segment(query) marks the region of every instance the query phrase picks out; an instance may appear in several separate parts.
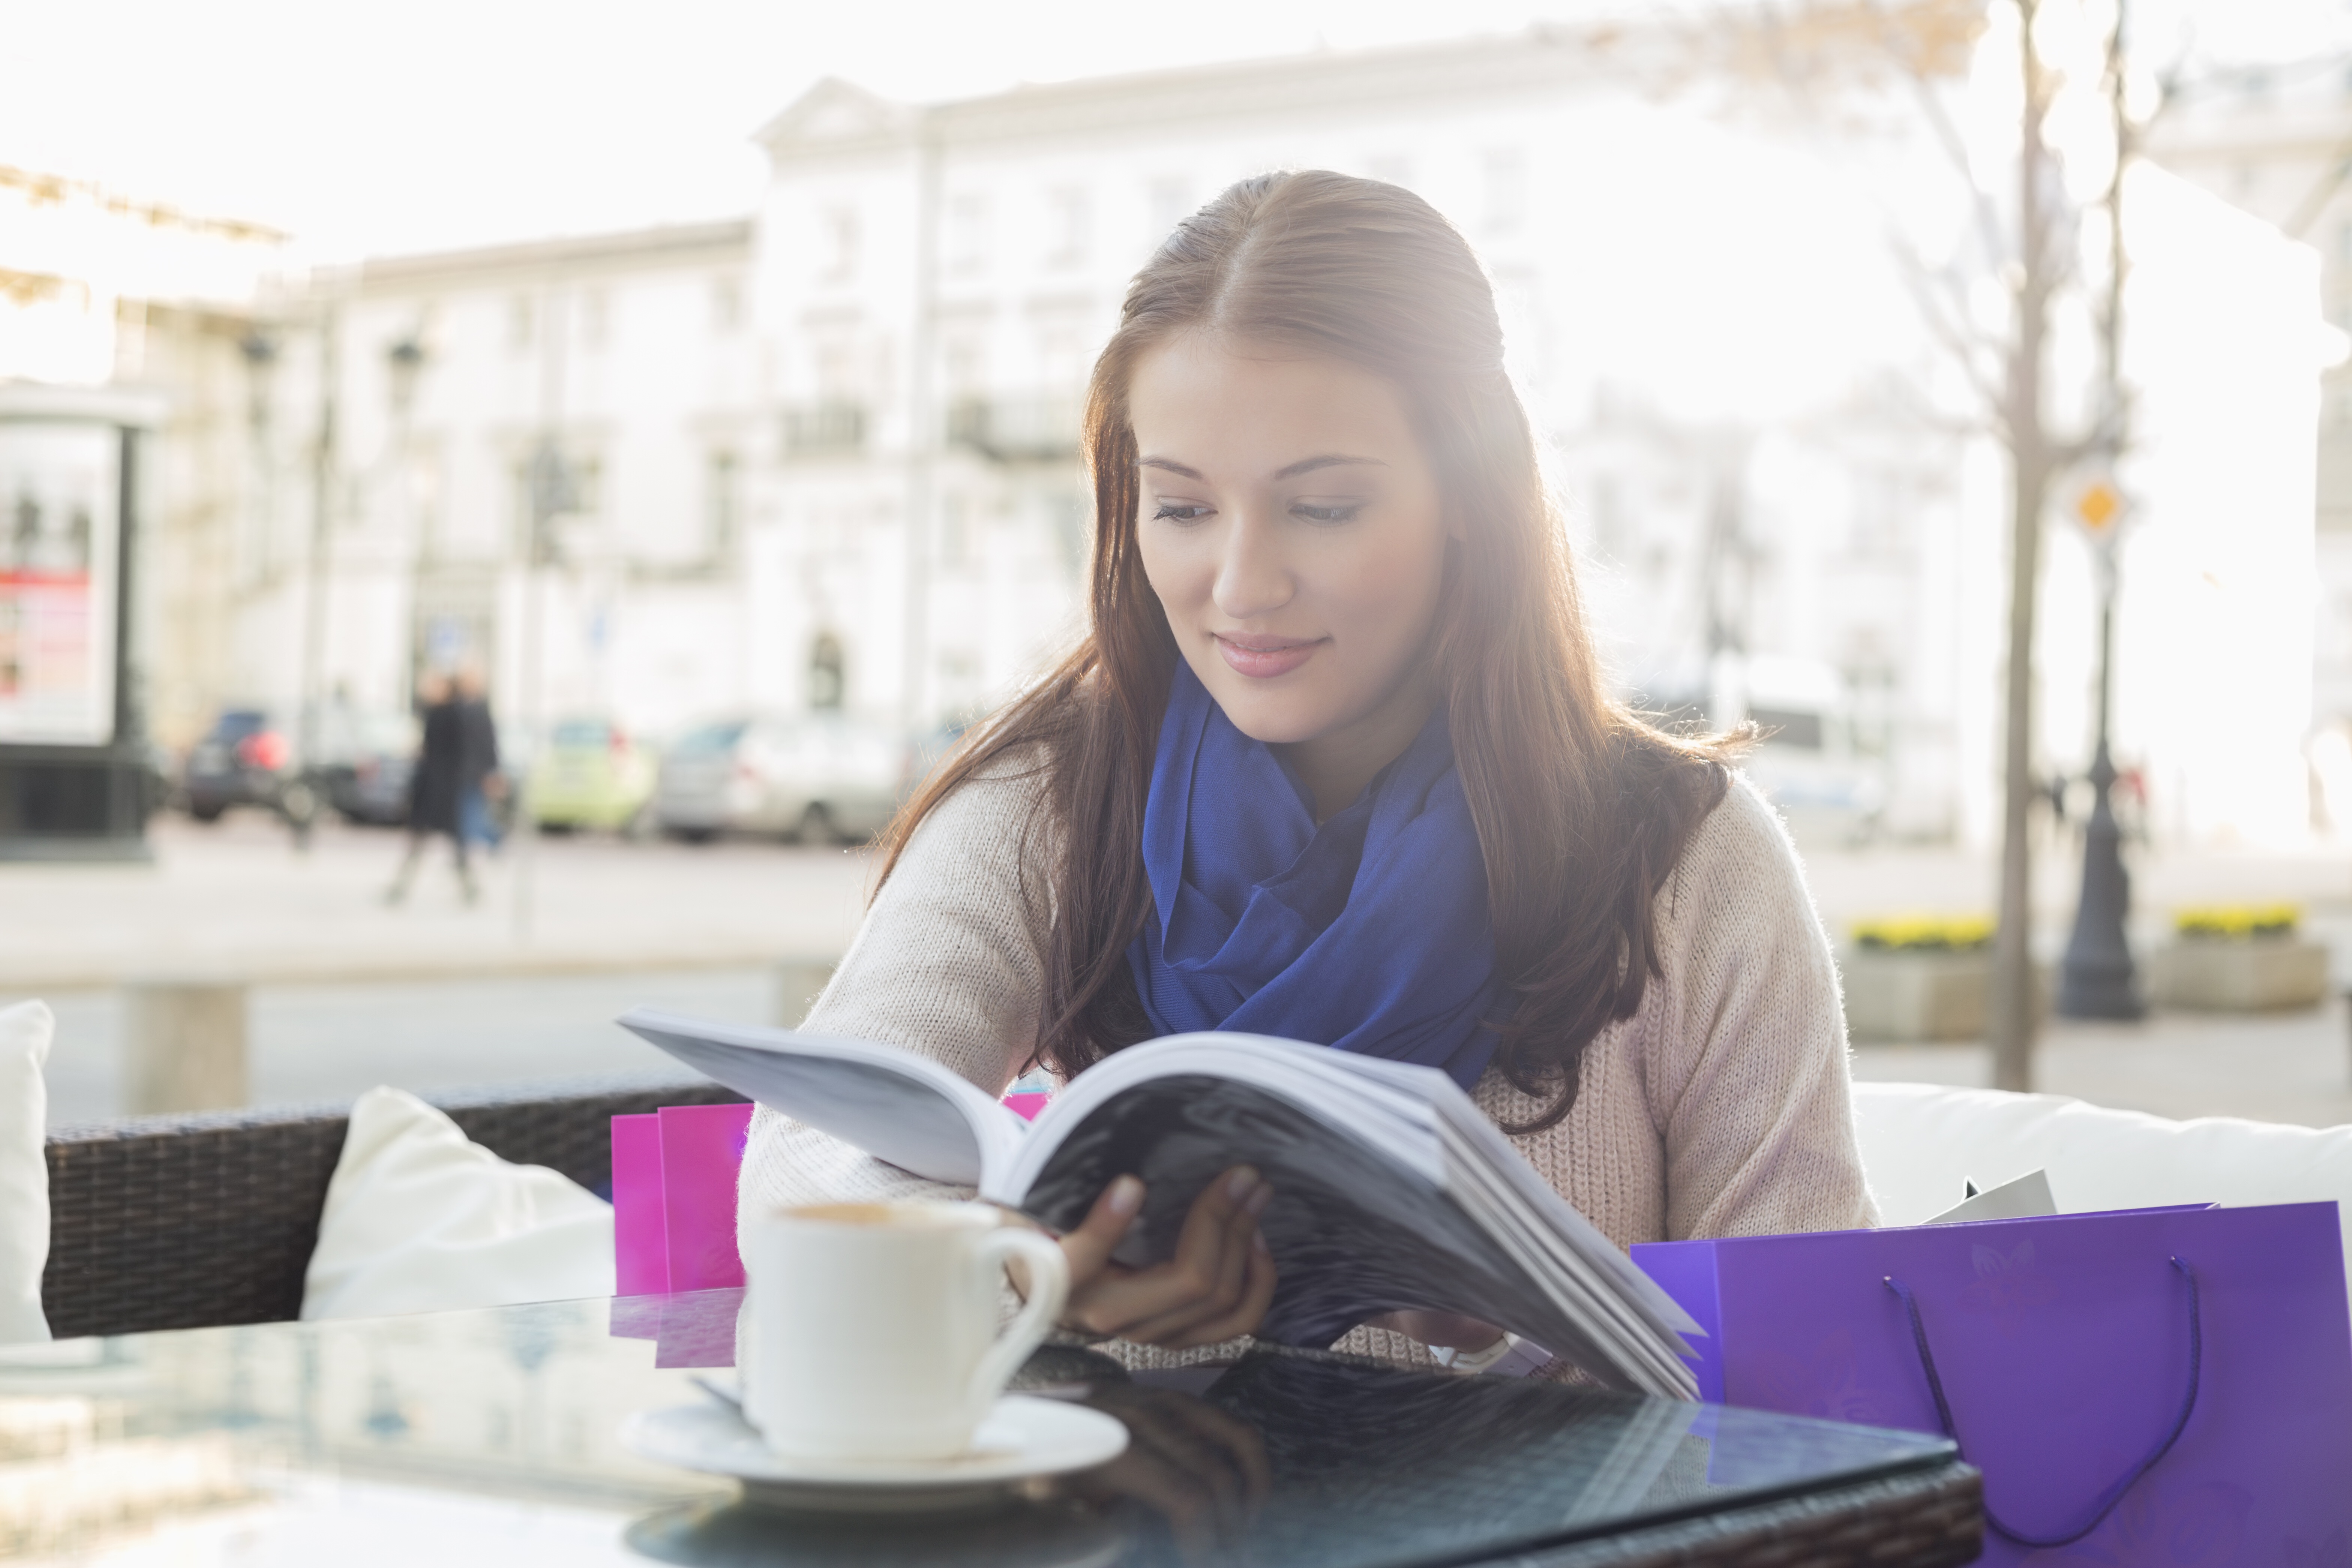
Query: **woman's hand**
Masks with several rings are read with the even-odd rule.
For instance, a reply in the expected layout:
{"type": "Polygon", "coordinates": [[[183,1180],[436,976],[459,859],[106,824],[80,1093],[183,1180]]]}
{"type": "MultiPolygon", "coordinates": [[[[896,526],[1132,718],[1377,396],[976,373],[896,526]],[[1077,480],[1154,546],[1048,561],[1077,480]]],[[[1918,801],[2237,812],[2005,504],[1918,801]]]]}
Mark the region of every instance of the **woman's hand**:
{"type": "Polygon", "coordinates": [[[1109,1260],[1141,1209],[1145,1188],[1139,1178],[1124,1175],[1104,1190],[1082,1224],[1060,1239],[1070,1278],[1064,1323],[1083,1332],[1172,1349],[1211,1344],[1255,1331],[1276,1290],[1276,1268],[1257,1228],[1257,1218],[1274,1193],[1253,1168],[1238,1166],[1222,1174],[1193,1202],[1171,1260],[1147,1268],[1130,1269],[1109,1260]]]}

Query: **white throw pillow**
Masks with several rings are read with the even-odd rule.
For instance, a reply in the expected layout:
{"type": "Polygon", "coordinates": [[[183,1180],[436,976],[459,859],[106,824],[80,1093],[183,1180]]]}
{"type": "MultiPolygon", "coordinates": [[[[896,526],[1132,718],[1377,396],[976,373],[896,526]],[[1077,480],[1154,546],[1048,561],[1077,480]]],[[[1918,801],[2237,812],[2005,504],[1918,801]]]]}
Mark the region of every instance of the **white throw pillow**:
{"type": "Polygon", "coordinates": [[[2068,1213],[2207,1202],[2233,1207],[2335,1200],[2345,1223],[2347,1260],[2352,1260],[2352,1126],[2322,1129],[2220,1117],[2182,1122],[2092,1105],[2068,1097],[1907,1083],[1856,1082],[1853,1086],[1860,1145],[1866,1170],[1887,1224],[1916,1224],[1961,1201],[1966,1180],[1983,1190],[2038,1169],[2046,1169],[2059,1209],[2068,1213]]]}
{"type": "Polygon", "coordinates": [[[469,1141],[447,1115],[404,1091],[380,1086],[359,1097],[327,1196],[317,1245],[307,1270],[302,1319],[351,1318],[611,1296],[614,1280],[612,1207],[554,1170],[510,1164],[469,1141]]]}
{"type": "Polygon", "coordinates": [[[49,1248],[50,1220],[45,1148],[47,1101],[43,1072],[54,1030],[53,1015],[44,1003],[35,1000],[0,1009],[0,1343],[47,1341],[51,1337],[41,1308],[41,1282],[49,1248]]]}

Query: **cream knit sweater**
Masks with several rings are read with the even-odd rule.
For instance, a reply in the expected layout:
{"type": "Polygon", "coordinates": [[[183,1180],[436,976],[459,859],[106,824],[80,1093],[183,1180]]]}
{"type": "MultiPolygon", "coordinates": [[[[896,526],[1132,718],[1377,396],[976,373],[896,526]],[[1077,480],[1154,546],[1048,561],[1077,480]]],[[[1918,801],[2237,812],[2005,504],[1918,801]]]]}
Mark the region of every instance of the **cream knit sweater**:
{"type": "MultiPolygon", "coordinates": [[[[1850,1228],[1877,1223],[1856,1147],[1838,976],[1790,841],[1769,805],[1739,777],[1699,828],[1655,902],[1663,975],[1652,977],[1637,1015],[1604,1030],[1584,1052],[1579,1099],[1565,1122],[1514,1142],[1545,1179],[1620,1247],[1662,1239],[1850,1228]]],[[[1031,1049],[1038,1021],[1043,972],[1017,863],[1037,784],[1002,771],[965,785],[928,816],[876,898],[840,967],[802,1026],[810,1032],[899,1043],[950,1066],[992,1096],[1006,1090],[1031,1049]]],[[[752,1119],[740,1190],[742,1213],[828,1200],[971,1196],[918,1177],[762,1107],[752,1119]]],[[[1475,1101],[1496,1121],[1525,1121],[1538,1106],[1490,1070],[1475,1087],[1475,1101]]],[[[1420,1346],[1378,1331],[1359,1330],[1347,1347],[1420,1361],[1420,1346]]]]}

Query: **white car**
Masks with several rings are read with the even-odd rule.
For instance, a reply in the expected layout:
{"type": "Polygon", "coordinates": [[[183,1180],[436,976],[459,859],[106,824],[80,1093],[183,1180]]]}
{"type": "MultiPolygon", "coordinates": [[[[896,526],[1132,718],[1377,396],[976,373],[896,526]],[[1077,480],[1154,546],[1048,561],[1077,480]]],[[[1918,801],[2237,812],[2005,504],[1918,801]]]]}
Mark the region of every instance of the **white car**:
{"type": "Polygon", "coordinates": [[[879,832],[898,808],[908,779],[909,747],[887,729],[828,713],[794,716],[745,716],[708,723],[682,736],[664,752],[653,803],[654,817],[664,833],[699,841],[725,833],[784,835],[814,843],[863,841],[879,832]]]}

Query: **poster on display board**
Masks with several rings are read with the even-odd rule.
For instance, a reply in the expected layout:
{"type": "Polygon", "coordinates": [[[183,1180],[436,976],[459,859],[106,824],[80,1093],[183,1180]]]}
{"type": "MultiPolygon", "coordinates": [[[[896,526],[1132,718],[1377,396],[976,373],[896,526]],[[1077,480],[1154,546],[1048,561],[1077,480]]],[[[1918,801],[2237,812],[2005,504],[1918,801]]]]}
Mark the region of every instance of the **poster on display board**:
{"type": "Polygon", "coordinates": [[[94,746],[112,741],[115,719],[121,434],[110,426],[0,421],[0,744],[94,746]]]}

